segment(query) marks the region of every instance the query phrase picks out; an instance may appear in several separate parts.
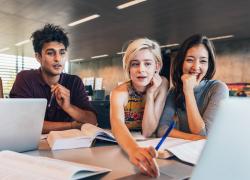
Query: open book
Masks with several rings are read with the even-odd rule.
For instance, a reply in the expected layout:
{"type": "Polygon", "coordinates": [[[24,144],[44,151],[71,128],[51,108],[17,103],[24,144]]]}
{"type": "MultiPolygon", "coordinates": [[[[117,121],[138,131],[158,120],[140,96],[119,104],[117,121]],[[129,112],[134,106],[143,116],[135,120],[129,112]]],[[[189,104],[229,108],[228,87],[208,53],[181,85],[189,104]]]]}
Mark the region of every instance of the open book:
{"type": "MultiPolygon", "coordinates": [[[[168,158],[174,156],[181,160],[192,164],[196,164],[197,163],[201,152],[204,146],[206,141],[205,139],[203,140],[193,141],[176,138],[174,138],[168,137],[161,146],[159,150],[160,151],[164,151],[164,158],[168,158]]],[[[156,147],[160,140],[160,138],[155,138],[157,139],[153,139],[139,142],[137,143],[142,147],[146,147],[151,146],[156,147]]]]}
{"type": "Polygon", "coordinates": [[[103,168],[81,164],[70,162],[43,157],[38,157],[14,152],[10,151],[0,151],[0,162],[1,160],[0,169],[0,179],[20,179],[25,180],[23,179],[42,180],[71,180],[69,179],[75,180],[84,178],[103,173],[111,171],[110,169],[103,168]]]}
{"type": "Polygon", "coordinates": [[[110,131],[102,129],[91,124],[87,123],[82,125],[81,130],[75,129],[66,130],[62,131],[51,131],[48,135],[47,139],[48,143],[52,150],[67,149],[77,148],[84,147],[91,147],[92,144],[95,139],[99,139],[112,142],[116,142],[116,141],[113,135],[110,131]]]}

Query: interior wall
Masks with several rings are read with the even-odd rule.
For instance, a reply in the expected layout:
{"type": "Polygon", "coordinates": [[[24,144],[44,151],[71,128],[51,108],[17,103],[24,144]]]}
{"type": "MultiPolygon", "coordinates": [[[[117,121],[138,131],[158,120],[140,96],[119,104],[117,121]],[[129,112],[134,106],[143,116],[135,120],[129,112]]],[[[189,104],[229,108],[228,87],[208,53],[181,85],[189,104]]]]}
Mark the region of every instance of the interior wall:
{"type": "Polygon", "coordinates": [[[71,63],[71,74],[75,74],[82,78],[85,77],[102,77],[103,79],[103,89],[105,89],[105,95],[109,94],[112,89],[118,85],[118,82],[122,82],[126,80],[125,78],[125,74],[123,73],[122,62],[122,56],[114,56],[116,57],[111,57],[86,61],[80,62],[82,63],[71,63]]]}
{"type": "MultiPolygon", "coordinates": [[[[217,65],[217,70],[215,75],[215,79],[219,79],[227,83],[240,82],[250,82],[250,70],[248,69],[250,66],[250,39],[246,39],[244,40],[230,40],[219,42],[215,42],[215,47],[217,55],[216,63],[217,65]]],[[[109,94],[112,89],[117,86],[119,82],[125,81],[125,76],[123,72],[122,65],[122,56],[117,56],[113,57],[86,61],[79,63],[71,63],[71,74],[75,74],[81,77],[81,78],[86,77],[103,77],[103,87],[106,91],[106,94],[109,94]]]]}
{"type": "Polygon", "coordinates": [[[215,77],[215,78],[220,79],[227,83],[246,82],[250,83],[250,69],[249,71],[250,63],[250,39],[247,39],[243,40],[235,40],[227,41],[215,44],[217,55],[217,71],[215,77]]]}

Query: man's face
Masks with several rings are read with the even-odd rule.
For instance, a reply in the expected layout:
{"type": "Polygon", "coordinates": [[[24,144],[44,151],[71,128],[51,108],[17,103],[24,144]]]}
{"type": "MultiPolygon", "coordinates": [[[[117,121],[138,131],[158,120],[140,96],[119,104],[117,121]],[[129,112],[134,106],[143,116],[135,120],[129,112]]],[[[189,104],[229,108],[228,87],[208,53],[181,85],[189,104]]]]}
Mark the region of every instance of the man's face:
{"type": "Polygon", "coordinates": [[[42,49],[41,54],[37,53],[36,56],[37,59],[41,65],[41,69],[44,74],[51,76],[56,76],[61,74],[64,68],[65,63],[67,58],[67,52],[64,45],[61,43],[54,41],[52,41],[44,44],[42,49]]]}

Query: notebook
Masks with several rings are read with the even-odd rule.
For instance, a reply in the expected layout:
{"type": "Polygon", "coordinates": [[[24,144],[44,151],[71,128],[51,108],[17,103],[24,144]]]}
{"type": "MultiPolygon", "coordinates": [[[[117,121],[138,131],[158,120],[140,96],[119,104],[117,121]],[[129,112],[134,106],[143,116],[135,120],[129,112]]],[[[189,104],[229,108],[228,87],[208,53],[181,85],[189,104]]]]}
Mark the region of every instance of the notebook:
{"type": "Polygon", "coordinates": [[[228,180],[243,179],[250,179],[250,140],[250,98],[244,97],[245,98],[230,98],[224,101],[220,104],[218,113],[210,132],[209,133],[208,140],[206,144],[199,160],[193,172],[191,180],[199,180],[224,179],[228,180]]]}
{"type": "Polygon", "coordinates": [[[40,140],[44,118],[47,101],[46,99],[22,99],[14,98],[12,99],[0,99],[0,115],[1,119],[0,134],[0,150],[10,150],[18,152],[22,152],[36,149],[40,140]]]}
{"type": "Polygon", "coordinates": [[[26,154],[9,151],[0,151],[0,162],[1,160],[0,169],[0,179],[11,180],[17,179],[22,180],[30,180],[28,179],[37,180],[76,180],[86,178],[100,174],[106,173],[111,171],[110,169],[89,165],[80,163],[82,164],[55,159],[44,157],[31,156],[26,154]]]}

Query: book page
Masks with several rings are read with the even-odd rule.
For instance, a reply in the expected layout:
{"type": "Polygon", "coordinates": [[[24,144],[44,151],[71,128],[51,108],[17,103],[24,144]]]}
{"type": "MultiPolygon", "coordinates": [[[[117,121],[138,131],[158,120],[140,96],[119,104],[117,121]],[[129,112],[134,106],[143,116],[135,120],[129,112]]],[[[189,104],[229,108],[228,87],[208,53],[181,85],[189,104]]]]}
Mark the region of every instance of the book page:
{"type": "Polygon", "coordinates": [[[44,180],[54,180],[58,179],[65,180],[71,179],[77,172],[81,172],[81,174],[81,178],[93,175],[89,172],[94,172],[95,175],[98,172],[105,172],[110,171],[109,169],[92,166],[79,164],[60,160],[53,159],[45,157],[36,157],[23,154],[9,151],[2,151],[0,154],[0,162],[1,160],[0,169],[0,178],[4,177],[7,179],[21,179],[44,180]],[[82,173],[84,171],[88,172],[85,174],[82,173]]]}
{"type": "MultiPolygon", "coordinates": [[[[171,147],[172,147],[182,144],[189,142],[191,141],[177,138],[167,137],[167,138],[160,147],[159,150],[165,150],[171,147]]],[[[159,142],[160,142],[161,138],[156,138],[152,139],[143,141],[137,142],[139,145],[139,146],[143,147],[147,147],[151,146],[156,147],[159,142]]]]}
{"type": "Polygon", "coordinates": [[[92,143],[93,139],[93,137],[87,136],[83,134],[80,130],[76,129],[69,129],[71,130],[57,131],[51,131],[48,136],[47,141],[52,150],[66,149],[70,149],[84,147],[90,147],[92,143]]]}
{"type": "MultiPolygon", "coordinates": [[[[177,138],[167,137],[167,138],[160,147],[158,151],[159,151],[159,158],[168,158],[173,156],[173,154],[168,152],[167,149],[171,147],[173,147],[190,142],[191,141],[177,138]],[[162,153],[163,155],[164,153],[163,157],[160,157],[162,153]],[[164,151],[165,152],[160,152],[160,151],[164,151]]],[[[137,142],[140,147],[150,147],[148,146],[156,147],[159,142],[160,142],[161,138],[156,138],[152,139],[143,141],[139,141],[137,142]]]]}
{"type": "Polygon", "coordinates": [[[99,139],[101,139],[109,141],[116,142],[116,141],[113,135],[110,131],[102,129],[98,127],[88,123],[86,123],[82,125],[81,130],[84,135],[92,137],[97,137],[99,139]],[[96,136],[100,135],[100,137],[98,137],[96,136]]]}
{"type": "Polygon", "coordinates": [[[41,134],[40,139],[40,140],[47,139],[48,135],[49,134],[41,134]]]}
{"type": "Polygon", "coordinates": [[[142,132],[131,132],[131,134],[136,141],[139,141],[146,140],[148,139],[144,137],[141,133],[142,132]]]}
{"type": "Polygon", "coordinates": [[[80,137],[84,136],[80,130],[76,129],[68,129],[70,130],[56,131],[51,131],[48,136],[52,136],[57,139],[62,139],[74,137],[80,137]]]}
{"type": "Polygon", "coordinates": [[[55,180],[55,179],[47,177],[42,177],[36,174],[30,172],[23,172],[23,170],[19,168],[14,171],[12,169],[16,167],[5,166],[7,165],[5,163],[1,163],[0,166],[0,179],[9,180],[15,180],[13,179],[21,180],[25,180],[29,179],[36,180],[55,180]]]}
{"type": "Polygon", "coordinates": [[[175,146],[167,148],[168,150],[181,160],[194,164],[197,164],[198,160],[202,150],[203,150],[204,144],[205,146],[206,141],[204,138],[203,140],[193,141],[188,143],[182,144],[178,146],[175,146]]]}

